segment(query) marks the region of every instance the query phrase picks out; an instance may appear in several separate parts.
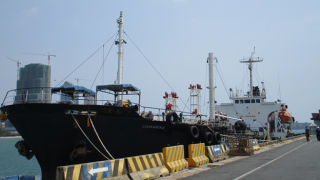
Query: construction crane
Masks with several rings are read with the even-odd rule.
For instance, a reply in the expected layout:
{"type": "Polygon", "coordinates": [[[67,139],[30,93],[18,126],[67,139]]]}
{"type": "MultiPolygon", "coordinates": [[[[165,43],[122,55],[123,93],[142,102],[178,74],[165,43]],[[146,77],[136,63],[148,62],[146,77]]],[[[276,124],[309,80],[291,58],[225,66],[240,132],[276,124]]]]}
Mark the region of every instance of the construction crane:
{"type": "Polygon", "coordinates": [[[84,79],[79,79],[79,77],[74,79],[77,80],[77,86],[79,86],[79,80],[83,80],[90,81],[92,80],[84,79]]]}
{"type": "MultiPolygon", "coordinates": [[[[47,78],[48,76],[47,85],[48,89],[50,86],[50,82],[49,82],[50,80],[50,76],[49,78],[50,74],[50,67],[49,69],[50,65],[50,58],[51,56],[56,57],[56,55],[54,55],[50,54],[50,52],[47,54],[43,54],[29,53],[22,53],[22,54],[37,55],[48,56],[48,71],[47,78]]],[[[50,93],[47,93],[47,100],[51,99],[50,98],[50,93]]]]}
{"type": "Polygon", "coordinates": [[[21,63],[20,64],[19,60],[15,60],[11,58],[7,57],[9,59],[13,61],[17,62],[17,82],[19,79],[19,67],[21,63]]]}
{"type": "Polygon", "coordinates": [[[50,56],[56,57],[56,55],[51,55],[50,52],[47,54],[42,54],[28,53],[21,53],[23,54],[36,55],[48,56],[48,66],[50,66],[50,56]]]}

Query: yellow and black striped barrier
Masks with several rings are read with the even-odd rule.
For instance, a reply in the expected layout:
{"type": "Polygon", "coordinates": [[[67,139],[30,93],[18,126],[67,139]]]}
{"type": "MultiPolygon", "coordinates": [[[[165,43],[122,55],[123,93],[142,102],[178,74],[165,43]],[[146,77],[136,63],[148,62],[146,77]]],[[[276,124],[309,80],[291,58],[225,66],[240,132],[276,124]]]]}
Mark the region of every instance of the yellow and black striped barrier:
{"type": "Polygon", "coordinates": [[[129,175],[130,175],[132,179],[153,179],[169,175],[169,170],[165,167],[162,153],[154,153],[156,154],[152,154],[139,156],[134,157],[126,158],[126,160],[128,164],[129,175]]]}
{"type": "Polygon", "coordinates": [[[188,153],[189,157],[187,162],[188,162],[190,166],[199,166],[205,164],[209,162],[209,160],[206,156],[205,151],[205,145],[204,143],[201,143],[197,144],[192,144],[188,145],[188,153]]]}
{"type": "Polygon", "coordinates": [[[214,145],[210,146],[206,146],[205,149],[205,153],[208,158],[210,163],[226,159],[228,158],[228,154],[227,156],[225,149],[223,145],[214,145]]]}
{"type": "Polygon", "coordinates": [[[252,139],[253,149],[253,150],[257,151],[255,150],[260,150],[260,147],[257,142],[257,139],[252,139]]]}
{"type": "Polygon", "coordinates": [[[81,164],[77,165],[61,166],[57,168],[56,173],[56,180],[96,180],[108,178],[109,179],[115,179],[128,180],[130,179],[127,174],[128,173],[127,169],[125,165],[125,159],[118,159],[114,160],[102,161],[98,162],[81,164]]]}
{"type": "Polygon", "coordinates": [[[184,147],[183,145],[180,145],[176,146],[166,147],[162,149],[165,166],[166,166],[170,173],[174,173],[174,172],[182,170],[188,168],[188,163],[185,159],[184,152],[184,147]]]}
{"type": "Polygon", "coordinates": [[[270,142],[265,142],[258,144],[260,147],[266,146],[272,144],[285,141],[292,139],[298,138],[303,136],[305,135],[297,135],[299,136],[294,136],[278,140],[268,141],[270,142]]]}

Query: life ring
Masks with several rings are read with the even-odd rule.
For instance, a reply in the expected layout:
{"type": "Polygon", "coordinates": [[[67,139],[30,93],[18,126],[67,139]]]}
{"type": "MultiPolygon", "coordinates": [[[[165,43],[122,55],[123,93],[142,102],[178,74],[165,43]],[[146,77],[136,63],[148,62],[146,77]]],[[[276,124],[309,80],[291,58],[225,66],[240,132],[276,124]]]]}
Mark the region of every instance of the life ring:
{"type": "Polygon", "coordinates": [[[213,143],[216,144],[220,144],[221,142],[221,136],[219,132],[215,132],[213,138],[213,143]]]}
{"type": "Polygon", "coordinates": [[[179,119],[177,114],[175,113],[177,112],[170,112],[172,113],[168,113],[166,116],[166,122],[171,125],[173,125],[177,123],[178,119],[179,119]]]}
{"type": "Polygon", "coordinates": [[[210,132],[206,132],[205,135],[205,142],[207,145],[211,145],[213,141],[213,134],[210,132]]]}
{"type": "Polygon", "coordinates": [[[199,129],[195,126],[190,126],[188,132],[189,130],[189,134],[190,134],[192,138],[197,139],[199,136],[199,129]]]}

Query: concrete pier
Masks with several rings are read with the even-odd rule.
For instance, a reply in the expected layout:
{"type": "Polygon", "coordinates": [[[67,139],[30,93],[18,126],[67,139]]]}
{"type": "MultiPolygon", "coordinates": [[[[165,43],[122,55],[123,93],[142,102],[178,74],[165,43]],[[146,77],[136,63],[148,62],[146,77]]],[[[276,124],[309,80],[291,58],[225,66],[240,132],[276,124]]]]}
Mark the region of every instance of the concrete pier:
{"type": "Polygon", "coordinates": [[[192,179],[202,180],[209,179],[253,179],[265,180],[274,179],[319,179],[318,164],[318,152],[320,149],[320,141],[318,141],[314,135],[310,137],[311,142],[307,142],[305,137],[289,140],[263,147],[259,151],[255,151],[255,154],[251,156],[241,156],[233,157],[223,161],[203,165],[197,168],[189,169],[178,172],[166,177],[160,178],[168,180],[179,179],[191,180],[192,179]]]}

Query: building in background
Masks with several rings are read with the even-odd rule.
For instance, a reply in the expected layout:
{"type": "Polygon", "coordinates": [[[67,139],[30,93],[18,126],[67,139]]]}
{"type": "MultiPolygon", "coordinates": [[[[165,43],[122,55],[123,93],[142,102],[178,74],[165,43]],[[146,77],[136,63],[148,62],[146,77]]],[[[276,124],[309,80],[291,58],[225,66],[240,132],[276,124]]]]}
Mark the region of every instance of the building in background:
{"type": "Polygon", "coordinates": [[[24,67],[20,67],[20,74],[19,79],[17,82],[17,93],[15,99],[15,103],[27,103],[25,102],[32,103],[50,103],[51,93],[50,89],[51,69],[52,68],[47,65],[41,64],[39,63],[35,63],[37,64],[29,64],[24,67]]]}

